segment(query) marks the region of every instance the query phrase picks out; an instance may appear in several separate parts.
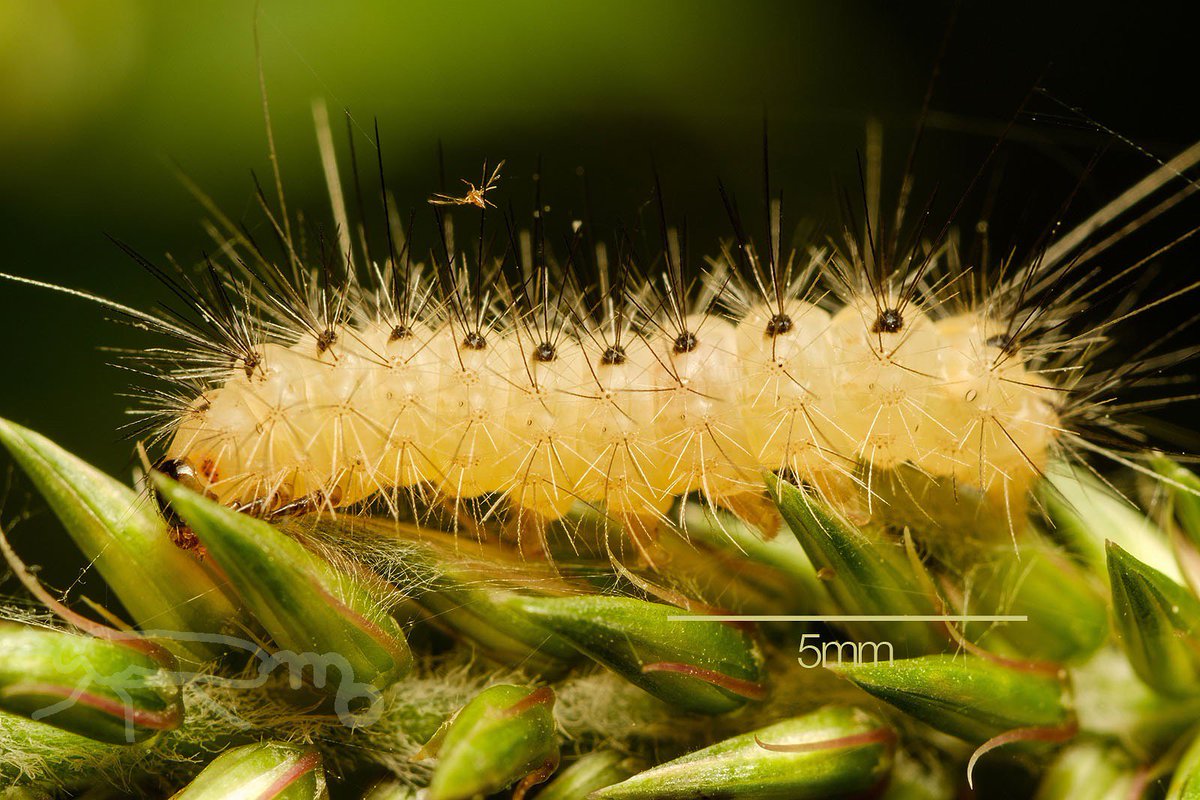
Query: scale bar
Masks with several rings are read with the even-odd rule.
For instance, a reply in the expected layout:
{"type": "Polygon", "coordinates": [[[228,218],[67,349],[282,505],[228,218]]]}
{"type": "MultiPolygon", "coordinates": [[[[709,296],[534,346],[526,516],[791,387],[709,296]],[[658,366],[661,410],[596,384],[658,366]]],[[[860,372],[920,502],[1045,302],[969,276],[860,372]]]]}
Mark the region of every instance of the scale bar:
{"type": "Polygon", "coordinates": [[[715,622],[826,622],[831,623],[848,622],[1028,622],[1028,615],[673,615],[666,618],[670,621],[715,622]]]}

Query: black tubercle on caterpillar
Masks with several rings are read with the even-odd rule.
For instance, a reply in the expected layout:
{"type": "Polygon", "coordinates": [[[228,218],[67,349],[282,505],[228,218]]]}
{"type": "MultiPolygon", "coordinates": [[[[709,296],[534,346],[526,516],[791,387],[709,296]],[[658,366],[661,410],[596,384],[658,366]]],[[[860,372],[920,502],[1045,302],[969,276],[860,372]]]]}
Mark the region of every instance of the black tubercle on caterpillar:
{"type": "Polygon", "coordinates": [[[904,323],[904,318],[899,309],[886,309],[881,312],[871,328],[872,333],[896,333],[903,329],[904,323]]]}
{"type": "Polygon", "coordinates": [[[556,348],[553,344],[547,341],[541,343],[535,347],[533,355],[536,360],[542,362],[550,362],[555,360],[557,356],[556,348]]]}
{"type": "Polygon", "coordinates": [[[479,331],[474,331],[467,334],[462,341],[462,346],[468,349],[475,350],[485,350],[487,347],[487,340],[479,331]]]}
{"type": "Polygon", "coordinates": [[[792,329],[794,325],[792,318],[788,314],[782,313],[776,313],[766,324],[766,335],[773,337],[786,333],[792,329]]]}
{"type": "Polygon", "coordinates": [[[607,348],[604,352],[601,360],[604,365],[618,365],[624,363],[627,357],[625,349],[619,345],[614,345],[607,348]]]}
{"type": "Polygon", "coordinates": [[[338,337],[336,332],[331,328],[327,328],[320,332],[316,340],[317,351],[322,353],[326,351],[336,343],[338,337]]]}
{"type": "Polygon", "coordinates": [[[689,331],[684,331],[675,338],[673,345],[674,353],[679,354],[693,351],[698,346],[698,339],[696,335],[689,331]]]}

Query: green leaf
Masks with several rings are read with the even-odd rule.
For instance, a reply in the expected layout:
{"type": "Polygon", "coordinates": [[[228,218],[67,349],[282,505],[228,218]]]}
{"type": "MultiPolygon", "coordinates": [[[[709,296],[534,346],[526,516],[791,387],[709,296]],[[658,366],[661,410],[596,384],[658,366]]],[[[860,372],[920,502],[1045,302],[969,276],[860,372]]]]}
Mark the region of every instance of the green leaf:
{"type": "Polygon", "coordinates": [[[590,795],[595,800],[692,800],[705,797],[754,800],[792,800],[854,796],[877,788],[886,780],[892,764],[894,734],[874,716],[853,707],[827,706],[811,713],[732,738],[661,765],[590,795]]]}
{"type": "Polygon", "coordinates": [[[545,780],[559,764],[559,748],[553,714],[554,694],[549,688],[533,689],[513,685],[501,684],[490,687],[477,695],[459,711],[427,749],[436,749],[438,760],[428,791],[429,800],[468,800],[504,789],[520,781],[523,788],[545,780]]]}
{"type": "Polygon", "coordinates": [[[1108,564],[1112,593],[1115,625],[1119,639],[1134,670],[1151,687],[1169,696],[1187,696],[1200,692],[1200,639],[1200,602],[1187,590],[1159,571],[1143,563],[1110,541],[1108,545],[1108,564]]]}
{"type": "Polygon", "coordinates": [[[673,620],[669,618],[695,616],[671,606],[631,598],[596,595],[575,597],[512,597],[510,604],[552,631],[590,657],[661,700],[688,711],[711,714],[729,712],[762,695],[762,655],[749,636],[737,628],[718,622],[673,620]]]}
{"type": "Polygon", "coordinates": [[[8,421],[0,420],[0,444],[4,445],[35,484],[83,554],[93,563],[141,629],[165,632],[165,645],[190,662],[208,661],[223,651],[218,644],[169,637],[172,632],[221,633],[233,625],[237,615],[233,604],[201,564],[172,543],[165,524],[148,499],[72,455],[40,435],[8,421]]]}

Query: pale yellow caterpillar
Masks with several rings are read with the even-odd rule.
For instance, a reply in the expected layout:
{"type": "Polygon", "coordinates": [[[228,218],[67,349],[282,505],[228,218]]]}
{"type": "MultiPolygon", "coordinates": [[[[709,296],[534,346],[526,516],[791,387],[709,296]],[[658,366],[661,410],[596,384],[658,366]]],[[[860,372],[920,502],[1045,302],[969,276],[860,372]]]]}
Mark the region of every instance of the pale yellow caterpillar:
{"type": "MultiPolygon", "coordinates": [[[[648,255],[625,230],[606,243],[579,220],[564,235],[566,254],[554,256],[538,201],[528,220],[505,212],[502,236],[488,225],[501,173],[494,167],[462,199],[439,193],[431,201],[438,234],[425,259],[414,255],[413,221],[404,228],[383,191],[387,252],[372,252],[364,229],[351,227],[327,135],[322,151],[334,201],[336,236],[304,238],[286,215],[259,198],[281,246],[276,257],[219,214],[212,229],[224,257],[203,282],[165,272],[128,250],[192,307],[195,314],[149,314],[103,301],[139,322],[178,338],[180,344],[139,354],[173,388],[156,393],[148,429],[166,442],[160,466],[221,503],[261,514],[381,504],[395,515],[411,501],[471,502],[486,516],[502,511],[535,532],[583,503],[621,522],[636,539],[689,493],[753,519],[764,499],[763,472],[782,473],[835,501],[872,496],[876,482],[903,469],[1012,506],[1057,454],[1089,447],[1085,429],[1098,421],[1109,391],[1133,372],[1088,367],[1125,311],[1080,328],[1071,322],[1111,282],[1085,270],[1072,254],[1120,210],[996,265],[964,263],[948,222],[937,235],[913,235],[902,245],[903,207],[885,232],[878,209],[870,209],[834,243],[821,242],[800,255],[783,253],[779,204],[765,191],[766,236],[756,245],[731,197],[724,197],[735,235],[698,269],[656,186],[658,243],[648,255]],[[480,230],[472,248],[457,248],[448,207],[470,207],[480,230]]],[[[1191,151],[1155,174],[1161,187],[1197,159],[1191,151]]]]}
{"type": "MultiPolygon", "coordinates": [[[[908,463],[925,473],[987,492],[1020,492],[1043,468],[1060,432],[1057,392],[1063,388],[1005,339],[1001,286],[978,305],[952,313],[931,301],[936,294],[881,271],[877,283],[854,280],[841,288],[842,303],[830,298],[828,273],[846,275],[863,266],[816,255],[804,280],[783,287],[775,264],[762,264],[745,240],[739,251],[760,292],[731,278],[735,265],[719,261],[697,291],[683,285],[681,255],[665,228],[659,279],[609,289],[597,308],[587,309],[577,275],[546,264],[545,252],[519,264],[514,282],[489,290],[470,277],[503,273],[499,263],[470,265],[443,241],[439,288],[426,284],[423,271],[413,267],[340,292],[337,312],[269,342],[255,342],[225,374],[216,374],[173,433],[165,455],[194,473],[203,489],[226,504],[272,509],[306,498],[332,509],[402,492],[431,490],[450,499],[498,495],[512,508],[541,521],[558,519],[579,501],[620,517],[663,515],[680,496],[697,491],[714,503],[736,508],[762,493],[762,471],[784,471],[827,491],[868,483],[862,475],[908,463]],[[414,309],[402,297],[430,298],[440,288],[447,296],[414,309]]],[[[626,263],[626,280],[641,271],[626,263]]]]}

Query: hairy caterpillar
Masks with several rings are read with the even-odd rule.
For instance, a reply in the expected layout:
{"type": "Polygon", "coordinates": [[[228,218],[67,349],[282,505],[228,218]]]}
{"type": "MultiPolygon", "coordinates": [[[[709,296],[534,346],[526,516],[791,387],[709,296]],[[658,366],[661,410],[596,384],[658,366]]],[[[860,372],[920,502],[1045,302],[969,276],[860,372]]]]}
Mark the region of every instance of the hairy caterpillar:
{"type": "MultiPolygon", "coordinates": [[[[259,194],[281,252],[276,257],[219,212],[213,228],[224,258],[200,281],[165,271],[126,248],[192,309],[153,315],[103,301],[142,324],[175,337],[181,344],[138,354],[142,362],[172,385],[156,393],[146,429],[167,442],[160,466],[223,503],[258,513],[344,508],[375,500],[396,514],[406,498],[482,499],[483,516],[504,508],[536,530],[564,516],[577,502],[597,507],[633,532],[649,530],[684,494],[699,493],[710,502],[751,516],[762,495],[762,471],[786,473],[833,499],[872,495],[874,483],[902,466],[1011,506],[1057,454],[1083,447],[1088,425],[1112,425],[1104,406],[1114,388],[1157,364],[1140,360],[1109,371],[1089,368],[1110,326],[1136,313],[1123,310],[1081,332],[1072,320],[1114,281],[1083,268],[1103,247],[1077,251],[1099,227],[1095,219],[1057,241],[1046,239],[996,265],[968,263],[950,232],[905,225],[903,203],[887,226],[876,207],[850,216],[843,239],[798,256],[783,253],[779,204],[764,184],[766,235],[756,243],[732,197],[724,195],[733,238],[699,269],[657,186],[656,243],[647,251],[627,229],[605,243],[583,222],[573,224],[561,259],[552,252],[538,202],[526,221],[506,210],[499,235],[489,223],[500,168],[488,169],[463,198],[434,195],[435,238],[426,259],[415,257],[412,220],[404,227],[382,188],[387,254],[373,253],[364,229],[350,226],[326,122],[318,115],[337,233],[309,238],[293,227],[280,191],[277,211],[259,194]],[[473,248],[458,248],[448,205],[477,208],[479,233],[473,248]]],[[[1183,172],[1197,158],[1194,148],[1157,172],[1140,196],[1118,198],[1102,224],[1183,172]]]]}

